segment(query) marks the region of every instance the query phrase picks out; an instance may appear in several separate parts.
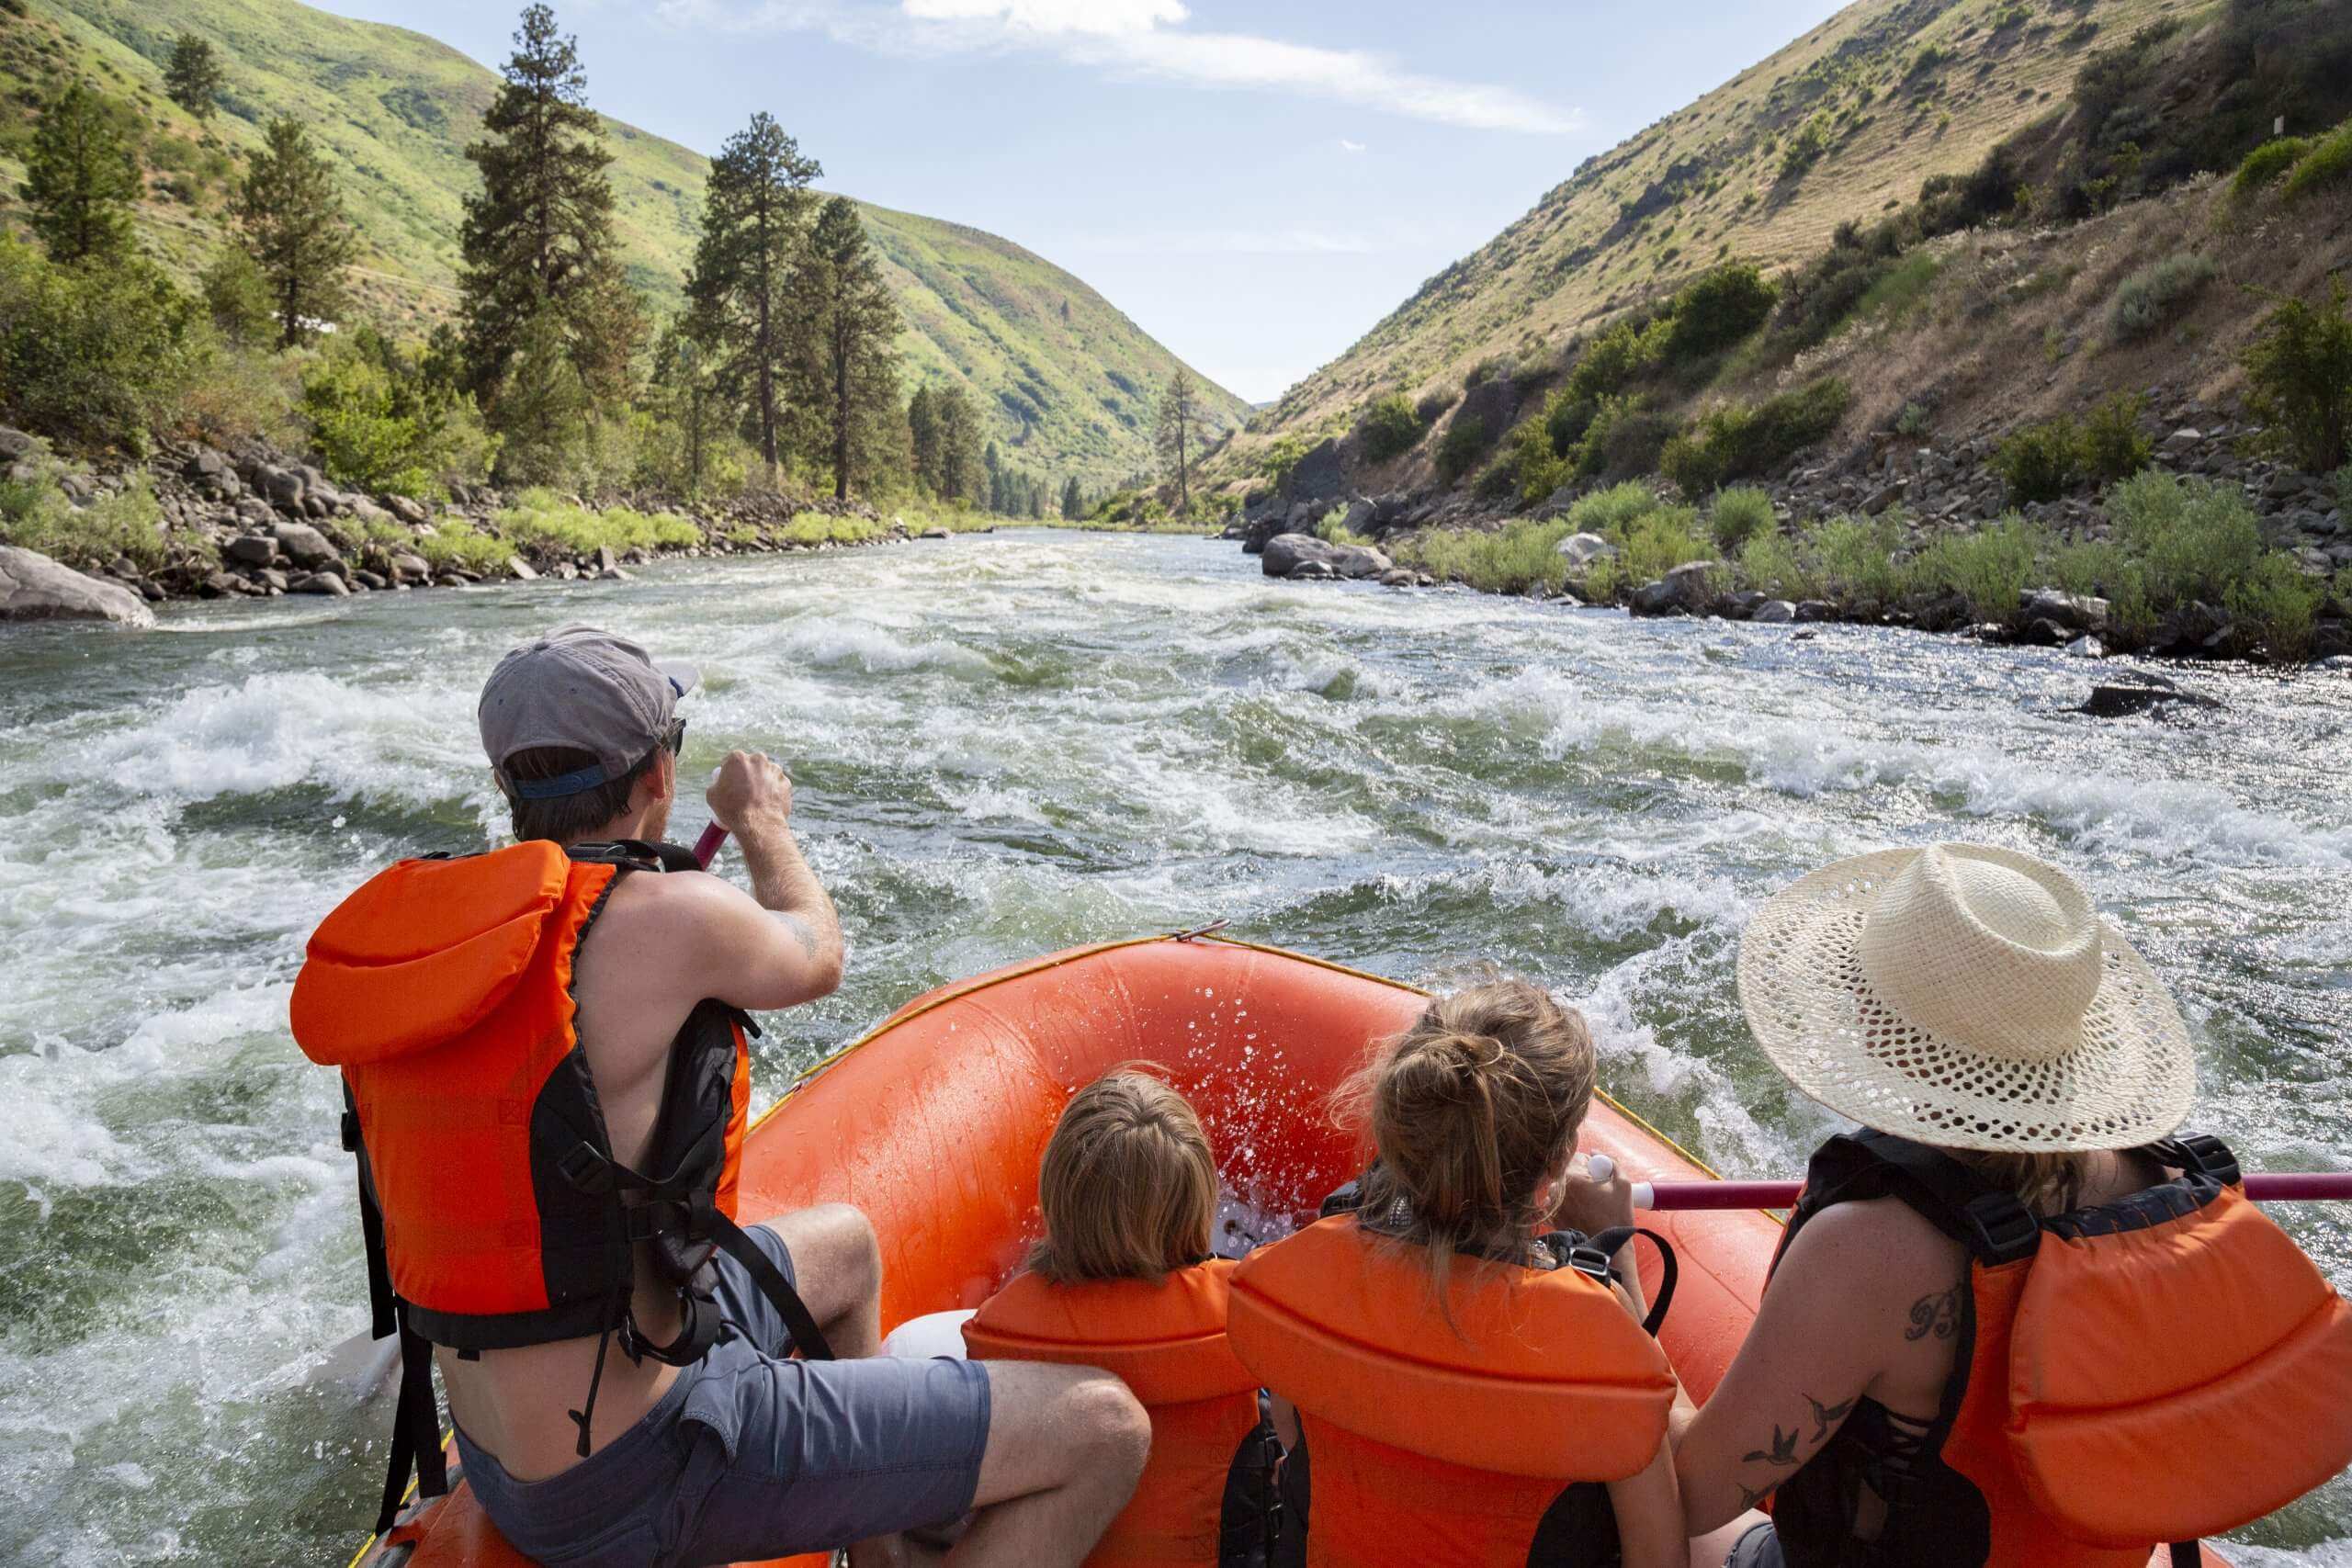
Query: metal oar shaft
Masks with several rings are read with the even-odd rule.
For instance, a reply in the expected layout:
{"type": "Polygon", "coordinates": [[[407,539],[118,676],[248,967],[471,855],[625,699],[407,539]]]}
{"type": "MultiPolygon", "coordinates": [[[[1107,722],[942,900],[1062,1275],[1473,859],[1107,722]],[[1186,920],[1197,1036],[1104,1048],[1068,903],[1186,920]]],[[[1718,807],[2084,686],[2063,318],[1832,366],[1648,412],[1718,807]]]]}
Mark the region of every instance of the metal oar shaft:
{"type": "MultiPolygon", "coordinates": [[[[1635,1183],[1635,1207],[1668,1211],[1699,1211],[1793,1208],[1802,1184],[1792,1181],[1723,1181],[1635,1183]]],[[[2352,1172],[2258,1173],[2245,1178],[2246,1195],[2260,1201],[2352,1201],[2352,1172]]]]}

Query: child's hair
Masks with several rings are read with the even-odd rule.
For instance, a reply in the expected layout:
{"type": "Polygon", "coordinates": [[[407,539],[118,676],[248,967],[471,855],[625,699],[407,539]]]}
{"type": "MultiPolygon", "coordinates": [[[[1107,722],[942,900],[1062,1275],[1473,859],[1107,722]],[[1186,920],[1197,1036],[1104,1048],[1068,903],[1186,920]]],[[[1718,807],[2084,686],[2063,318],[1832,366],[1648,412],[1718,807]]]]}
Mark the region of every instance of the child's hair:
{"type": "Polygon", "coordinates": [[[1195,1111],[1150,1063],[1130,1063],[1113,1069],[1071,1097],[1042,1156],[1040,1188],[1046,1234],[1032,1254],[1030,1268],[1056,1283],[1131,1278],[1159,1282],[1168,1271],[1203,1261],[1209,1256],[1218,1182],[1210,1145],[1195,1111]]]}
{"type": "Polygon", "coordinates": [[[1591,1101],[1595,1078],[1595,1054],[1584,1019],[1528,981],[1502,979],[1434,999],[1413,1027],[1384,1045],[1341,1090],[1340,1105],[1358,1126],[1367,1128],[1379,1158],[1363,1179],[1362,1213],[1373,1228],[1424,1248],[1442,1303],[1454,1252],[1482,1250],[1499,1235],[1528,1235],[1541,1220],[1534,1189],[1571,1145],[1591,1101]]]}

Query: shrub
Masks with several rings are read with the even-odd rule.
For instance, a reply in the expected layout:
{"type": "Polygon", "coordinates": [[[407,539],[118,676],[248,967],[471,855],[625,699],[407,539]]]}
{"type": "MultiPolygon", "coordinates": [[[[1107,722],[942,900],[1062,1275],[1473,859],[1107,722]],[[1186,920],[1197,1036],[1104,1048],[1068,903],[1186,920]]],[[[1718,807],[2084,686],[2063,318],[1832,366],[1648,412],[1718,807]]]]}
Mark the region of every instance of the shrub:
{"type": "Polygon", "coordinates": [[[2072,417],[2064,415],[2044,423],[2026,425],[2004,439],[1990,460],[1990,468],[2003,479],[2011,506],[2055,500],[2081,477],[2083,440],[2072,417]]]}
{"type": "Polygon", "coordinates": [[[1576,501],[1566,516],[1569,531],[1592,533],[1619,539],[1635,522],[1659,509],[1662,503],[1647,487],[1637,481],[1628,480],[1588,494],[1576,501]]]}
{"type": "Polygon", "coordinates": [[[1436,468],[1441,477],[1449,483],[1455,481],[1472,467],[1490,443],[1484,421],[1476,415],[1457,412],[1450,423],[1435,454],[1436,468]]]}
{"type": "Polygon", "coordinates": [[[1596,405],[1591,401],[1575,397],[1566,388],[1555,389],[1547,398],[1541,416],[1555,454],[1565,457],[1574,454],[1595,416],[1596,405]]]}
{"type": "Polygon", "coordinates": [[[1350,508],[1345,505],[1332,507],[1317,524],[1314,530],[1315,536],[1333,545],[1365,547],[1371,543],[1370,539],[1349,529],[1345,523],[1350,508]]]}
{"type": "Polygon", "coordinates": [[[1770,493],[1757,487],[1738,487],[1718,492],[1710,512],[1709,528],[1717,545],[1727,557],[1739,551],[1749,539],[1760,534],[1777,532],[1778,521],[1770,493]]]}
{"type": "Polygon", "coordinates": [[[2048,535],[2013,513],[1997,523],[1971,533],[1939,537],[1922,551],[1912,565],[1912,584],[1920,591],[1954,592],[1965,602],[1973,619],[2008,624],[2018,615],[2020,598],[2049,544],[2048,535]]]}
{"type": "Polygon", "coordinates": [[[1261,470],[1278,491],[1285,484],[1292,470],[1310,447],[1304,436],[1293,434],[1283,435],[1272,443],[1261,458],[1261,470]]]}
{"type": "Polygon", "coordinates": [[[500,538],[476,532],[464,523],[452,521],[413,541],[413,547],[437,570],[455,569],[482,574],[497,570],[516,552],[513,546],[500,538]]]}
{"type": "Polygon", "coordinates": [[[2246,154],[2236,171],[2231,186],[2233,199],[2244,200],[2272,185],[2289,173],[2312,147],[2312,140],[2305,137],[2287,137],[2267,141],[2246,154]]]}
{"type": "Polygon", "coordinates": [[[231,347],[212,355],[203,374],[185,383],[160,422],[175,434],[218,446],[255,434],[284,448],[296,449],[310,439],[309,423],[297,412],[301,370],[298,358],[261,347],[231,347]]]}
{"type": "Polygon", "coordinates": [[[2330,280],[2328,299],[2322,305],[2293,298],[2282,299],[2264,321],[2243,362],[2250,382],[2249,407],[2270,428],[2270,444],[2311,473],[2333,470],[2352,452],[2352,316],[2346,316],[2346,286],[2338,278],[2330,280]]]}
{"type": "Polygon", "coordinates": [[[2117,344],[2146,338],[2176,321],[2218,273],[2211,260],[2196,253],[2179,253],[2132,273],[2120,282],[2109,299],[2106,318],[2109,337],[2117,344]]]}
{"type": "Polygon", "coordinates": [[[1670,362],[1688,363],[1739,343],[1765,322],[1777,302],[1779,290],[1754,264],[1737,263],[1714,268],[1680,290],[1672,304],[1663,356],[1670,362]]]}
{"type": "Polygon", "coordinates": [[[18,422],[40,433],[82,446],[117,446],[142,451],[150,429],[204,369],[210,356],[209,333],[200,330],[200,307],[153,266],[138,259],[58,266],[13,238],[0,236],[0,396],[18,422]]]}
{"type": "Polygon", "coordinates": [[[1827,151],[1833,123],[1829,115],[1825,111],[1815,116],[1787,141],[1779,170],[1779,178],[1783,181],[1799,179],[1814,166],[1827,151]]]}
{"type": "MultiPolygon", "coordinates": [[[[567,501],[548,490],[536,487],[523,491],[494,519],[500,532],[519,549],[544,558],[586,556],[604,547],[618,552],[633,548],[682,547],[703,542],[701,531],[684,518],[669,513],[650,516],[623,506],[598,512],[567,501]]],[[[803,513],[783,531],[789,539],[808,518],[827,527],[844,524],[859,531],[859,536],[870,536],[876,525],[861,519],[834,519],[803,513]]]]}
{"type": "Polygon", "coordinates": [[[1369,404],[1359,423],[1359,436],[1365,457],[1372,462],[1385,462],[1408,450],[1419,441],[1426,428],[1410,400],[1403,392],[1392,392],[1369,404]]]}
{"type": "Polygon", "coordinates": [[[1631,321],[1621,321],[1587,345],[1571,368],[1563,393],[1571,400],[1593,405],[1608,395],[1621,392],[1655,365],[1663,344],[1663,333],[1654,335],[1631,321]]]}
{"type": "Polygon", "coordinates": [[[1657,581],[1672,569],[1690,561],[1713,559],[1716,554],[1700,532],[1697,509],[1687,506],[1659,506],[1623,531],[1620,543],[1623,569],[1628,580],[1636,584],[1657,581]]]}
{"type": "Polygon", "coordinates": [[[1774,598],[1803,600],[1817,596],[1815,581],[1801,564],[1797,550],[1775,530],[1754,535],[1741,548],[1738,558],[1739,573],[1752,587],[1774,598]]]}
{"type": "Polygon", "coordinates": [[[1507,374],[1510,367],[1509,357],[1502,355],[1490,355],[1476,363],[1464,374],[1462,384],[1464,391],[1468,391],[1487,381],[1507,374]]]}
{"type": "Polygon", "coordinates": [[[2237,488],[2199,479],[2181,479],[2150,470],[2121,482],[2108,493],[2105,503],[2116,541],[2138,568],[2145,594],[2155,610],[2194,601],[2220,603],[2230,585],[2249,574],[2264,549],[2255,513],[2237,488]]]}
{"type": "Polygon", "coordinates": [[[2273,662],[2299,661],[2310,656],[2316,614],[2326,594],[2326,584],[2303,573],[2291,557],[2275,550],[2261,557],[2245,577],[2229,586],[2224,600],[2233,615],[2255,629],[2273,662]]]}
{"type": "Polygon", "coordinates": [[[2284,194],[2289,201],[2301,199],[2352,176],[2352,121],[2347,121],[2311,148],[2294,166],[2285,182],[2284,194]]]}
{"type": "Polygon", "coordinates": [[[1908,439],[1922,438],[1930,434],[1933,428],[1933,410],[1927,404],[1915,400],[1905,403],[1894,421],[1894,429],[1896,435],[1908,439]]]}
{"type": "Polygon", "coordinates": [[[1727,404],[1706,412],[1686,440],[1660,457],[1672,464],[1666,471],[1690,494],[1702,493],[1728,480],[1761,474],[1834,432],[1852,398],[1844,380],[1826,377],[1788,394],[1781,394],[1755,404],[1727,404]]]}
{"type": "Polygon", "coordinates": [[[268,281],[246,249],[232,242],[225,245],[199,278],[199,288],[215,326],[230,342],[243,345],[262,345],[275,343],[278,333],[275,304],[268,281]]]}
{"type": "Polygon", "coordinates": [[[1432,424],[1459,400],[1456,393],[1449,388],[1440,388],[1423,395],[1414,406],[1414,411],[1424,430],[1432,424]]]}
{"type": "Polygon", "coordinates": [[[301,408],[332,479],[372,491],[422,497],[447,483],[478,479],[489,470],[498,442],[484,428],[469,394],[458,391],[437,362],[415,362],[388,338],[363,326],[336,342],[303,373],[301,408]]]}
{"type": "Polygon", "coordinates": [[[1546,421],[1532,417],[1515,427],[1496,467],[1505,490],[1528,505],[1541,502],[1574,478],[1573,466],[1555,452],[1546,421]]]}
{"type": "Polygon", "coordinates": [[[1520,519],[1493,533],[1426,530],[1396,545],[1397,560],[1445,581],[1460,581],[1483,592],[1524,593],[1537,587],[1555,592],[1566,582],[1566,563],[1556,552],[1557,542],[1569,529],[1565,522],[1520,519]]]}
{"type": "MultiPolygon", "coordinates": [[[[795,514],[777,534],[781,541],[806,546],[847,545],[862,543],[874,537],[880,532],[879,525],[863,518],[830,515],[814,512],[803,512],[795,514]]],[[[930,522],[940,523],[941,519],[933,518],[930,522]]]]}
{"type": "Polygon", "coordinates": [[[2147,402],[2143,395],[2120,391],[2099,403],[2084,424],[2079,441],[2083,465],[2093,479],[2105,483],[2124,479],[2146,468],[2153,455],[2154,442],[2141,432],[2139,422],[2147,402]]]}
{"type": "Polygon", "coordinates": [[[1876,519],[1842,516],[1820,523],[1803,540],[1807,570],[1823,593],[1850,607],[1866,610],[1880,609],[1903,596],[1904,576],[1893,558],[1902,538],[1898,524],[1891,514],[1876,519]]]}
{"type": "Polygon", "coordinates": [[[1679,433],[1679,422],[1672,415],[1645,407],[1638,399],[1608,399],[1601,403],[1578,448],[1575,468],[1581,474],[1620,478],[1657,471],[1665,446],[1679,433]]]}
{"type": "Polygon", "coordinates": [[[28,481],[0,480],[0,542],[35,550],[79,570],[101,569],[122,558],[148,570],[163,563],[165,548],[159,511],[150,480],[142,471],[119,491],[77,508],[58,485],[66,467],[42,455],[35,457],[35,476],[28,481]]]}

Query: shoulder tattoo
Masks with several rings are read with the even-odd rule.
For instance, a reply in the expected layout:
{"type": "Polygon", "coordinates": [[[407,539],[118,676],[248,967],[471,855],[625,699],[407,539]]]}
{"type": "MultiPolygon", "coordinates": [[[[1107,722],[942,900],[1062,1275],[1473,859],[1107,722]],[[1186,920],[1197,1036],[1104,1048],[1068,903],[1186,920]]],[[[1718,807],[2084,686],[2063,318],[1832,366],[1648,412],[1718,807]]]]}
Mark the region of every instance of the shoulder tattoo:
{"type": "Polygon", "coordinates": [[[1962,1303],[1968,1282],[1964,1280],[1944,1292],[1922,1296],[1912,1303],[1908,1311],[1909,1325],[1905,1331],[1905,1340],[1915,1342],[1932,1335],[1939,1340],[1951,1340],[1958,1332],[1962,1303]]]}

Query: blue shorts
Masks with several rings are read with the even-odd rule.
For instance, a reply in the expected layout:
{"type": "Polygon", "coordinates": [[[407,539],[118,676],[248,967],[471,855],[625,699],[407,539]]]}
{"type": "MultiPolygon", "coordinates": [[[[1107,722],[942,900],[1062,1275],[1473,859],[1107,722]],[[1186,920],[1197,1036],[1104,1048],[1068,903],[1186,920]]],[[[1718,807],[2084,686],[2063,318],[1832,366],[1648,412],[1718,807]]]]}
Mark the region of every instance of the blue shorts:
{"type": "Polygon", "coordinates": [[[1773,1527],[1770,1522],[1758,1523],[1741,1535],[1726,1561],[1725,1568],[1781,1568],[1784,1559],[1773,1527]]]}
{"type": "MultiPolygon", "coordinates": [[[[989,1426],[991,1395],[983,1362],[882,1359],[812,1362],[789,1359],[789,1331],[739,1263],[722,1254],[717,1259],[723,1336],[701,1361],[684,1369],[662,1400],[629,1430],[570,1469],[542,1481],[518,1482],[458,1430],[456,1437],[464,1476],[484,1511],[514,1548],[548,1568],[636,1568],[756,1561],[830,1549],[893,1531],[954,1520],[970,1509],[989,1426]]],[[[789,1279],[794,1268],[776,1234],[755,1224],[748,1232],[789,1279]]]]}

